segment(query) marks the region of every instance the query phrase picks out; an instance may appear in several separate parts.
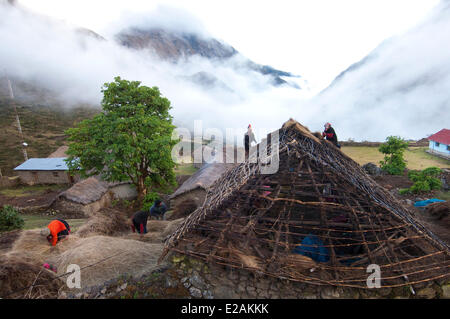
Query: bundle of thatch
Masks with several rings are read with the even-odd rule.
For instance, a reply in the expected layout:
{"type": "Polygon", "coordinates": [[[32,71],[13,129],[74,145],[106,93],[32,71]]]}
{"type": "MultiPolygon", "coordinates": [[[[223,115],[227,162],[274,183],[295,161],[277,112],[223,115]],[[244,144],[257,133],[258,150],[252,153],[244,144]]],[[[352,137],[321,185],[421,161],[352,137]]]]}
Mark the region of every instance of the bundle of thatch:
{"type": "Polygon", "coordinates": [[[177,219],[170,221],[162,232],[161,234],[163,238],[164,238],[172,234],[181,224],[184,220],[184,218],[180,218],[178,219],[177,219]]]}
{"type": "Polygon", "coordinates": [[[106,281],[124,274],[138,277],[157,268],[157,260],[162,250],[162,244],[146,243],[134,240],[102,236],[95,236],[93,237],[79,239],[75,245],[58,256],[50,259],[51,263],[57,266],[58,271],[58,275],[63,275],[70,264],[75,264],[81,267],[81,288],[101,284],[106,281]]]}
{"type": "Polygon", "coordinates": [[[192,199],[189,198],[185,200],[176,205],[172,214],[169,219],[176,219],[186,217],[188,216],[195,211],[198,207],[198,205],[196,201],[192,199]]]}
{"type": "Polygon", "coordinates": [[[436,202],[438,203],[434,203],[427,206],[426,211],[427,215],[428,215],[434,218],[434,219],[441,220],[448,218],[448,217],[450,213],[450,202],[436,202]]]}
{"type": "Polygon", "coordinates": [[[57,278],[53,272],[46,269],[32,261],[25,255],[0,255],[0,298],[28,298],[32,299],[51,298],[57,298],[59,290],[63,283],[57,278]]]}
{"type": "Polygon", "coordinates": [[[157,243],[161,244],[162,243],[164,238],[162,236],[160,232],[151,232],[145,234],[133,233],[125,235],[121,238],[124,238],[143,242],[150,243],[157,243]]]}
{"type": "Polygon", "coordinates": [[[76,233],[80,237],[87,237],[95,235],[106,235],[110,236],[119,234],[127,231],[131,228],[129,226],[130,222],[123,213],[114,209],[108,208],[101,210],[91,217],[89,219],[85,224],[80,227],[76,233]]]}
{"type": "Polygon", "coordinates": [[[30,260],[34,261],[37,265],[42,265],[42,263],[47,262],[50,257],[55,256],[66,250],[71,248],[78,242],[79,238],[75,235],[71,235],[67,237],[61,241],[54,247],[50,246],[46,238],[41,235],[39,228],[34,230],[23,231],[20,236],[15,242],[11,250],[10,254],[16,255],[21,254],[26,255],[30,260]]]}
{"type": "Polygon", "coordinates": [[[173,233],[178,227],[184,219],[180,217],[180,219],[170,221],[166,221],[152,220],[148,222],[147,227],[148,233],[144,234],[140,234],[136,233],[128,234],[123,236],[124,238],[136,240],[153,243],[161,243],[165,238],[173,233]]]}
{"type": "MultiPolygon", "coordinates": [[[[41,236],[39,230],[29,230],[22,233],[20,237],[15,243],[11,251],[7,255],[14,257],[26,256],[28,262],[36,269],[41,269],[44,262],[56,266],[58,272],[58,276],[66,273],[68,264],[78,264],[81,268],[81,281],[82,288],[92,285],[96,285],[117,277],[122,274],[127,274],[139,276],[148,271],[151,271],[157,267],[157,260],[162,250],[161,240],[157,243],[150,243],[118,237],[94,236],[86,238],[80,238],[75,234],[71,235],[53,247],[49,245],[45,237],[41,236]]],[[[61,280],[65,280],[64,276],[61,280]]]]}
{"type": "Polygon", "coordinates": [[[163,220],[148,220],[147,225],[147,231],[150,232],[162,232],[167,227],[170,222],[171,221],[163,220]]]}

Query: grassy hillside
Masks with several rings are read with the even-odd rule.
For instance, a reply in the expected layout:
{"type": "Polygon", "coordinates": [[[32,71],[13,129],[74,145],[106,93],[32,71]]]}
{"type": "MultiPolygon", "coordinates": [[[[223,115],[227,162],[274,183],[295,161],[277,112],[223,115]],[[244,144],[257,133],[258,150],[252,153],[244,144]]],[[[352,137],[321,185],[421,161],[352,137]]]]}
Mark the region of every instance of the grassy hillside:
{"type": "MultiPolygon", "coordinates": [[[[29,158],[36,157],[46,157],[60,146],[64,144],[65,137],[64,132],[67,128],[72,127],[82,120],[92,116],[99,111],[92,108],[80,107],[67,110],[60,108],[56,109],[46,105],[21,104],[17,106],[25,141],[29,145],[27,149],[29,158]]],[[[12,105],[5,99],[0,99],[0,169],[4,175],[12,175],[12,169],[24,161],[19,134],[12,105]]]]}
{"type": "MultiPolygon", "coordinates": [[[[410,147],[404,152],[407,163],[407,169],[416,169],[420,170],[432,166],[443,168],[450,168],[450,161],[426,153],[427,147],[410,147]]],[[[366,146],[343,146],[342,149],[343,152],[361,165],[372,162],[378,165],[380,161],[384,158],[384,155],[378,151],[378,147],[366,146]]]]}

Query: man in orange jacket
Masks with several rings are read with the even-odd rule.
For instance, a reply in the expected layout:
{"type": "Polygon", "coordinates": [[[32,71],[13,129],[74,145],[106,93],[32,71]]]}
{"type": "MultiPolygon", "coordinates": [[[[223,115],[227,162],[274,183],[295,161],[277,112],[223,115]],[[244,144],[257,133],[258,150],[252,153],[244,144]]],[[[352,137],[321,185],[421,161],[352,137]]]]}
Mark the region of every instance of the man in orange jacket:
{"type": "Polygon", "coordinates": [[[57,242],[58,242],[69,235],[70,233],[70,227],[68,223],[64,220],[60,219],[56,219],[49,223],[49,225],[44,229],[41,232],[42,235],[47,237],[47,239],[52,246],[55,246],[57,242]]]}

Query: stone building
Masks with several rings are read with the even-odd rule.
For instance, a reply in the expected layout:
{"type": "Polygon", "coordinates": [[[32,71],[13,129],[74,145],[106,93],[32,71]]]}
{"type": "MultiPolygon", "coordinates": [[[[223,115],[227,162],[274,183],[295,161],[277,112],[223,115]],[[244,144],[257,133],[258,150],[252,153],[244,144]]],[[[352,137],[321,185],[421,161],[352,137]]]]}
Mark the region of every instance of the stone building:
{"type": "Polygon", "coordinates": [[[77,178],[69,174],[68,168],[64,157],[59,157],[57,158],[32,158],[23,163],[15,168],[14,170],[20,178],[21,183],[30,185],[41,184],[68,184],[76,182],[77,178]]]}

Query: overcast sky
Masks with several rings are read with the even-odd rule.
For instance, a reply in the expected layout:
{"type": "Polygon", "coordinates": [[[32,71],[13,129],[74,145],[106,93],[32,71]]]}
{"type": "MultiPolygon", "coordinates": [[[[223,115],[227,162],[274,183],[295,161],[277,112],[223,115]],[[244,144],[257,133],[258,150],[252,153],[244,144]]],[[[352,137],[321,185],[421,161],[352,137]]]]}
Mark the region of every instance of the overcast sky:
{"type": "Polygon", "coordinates": [[[202,24],[207,33],[233,46],[244,55],[256,62],[301,75],[309,81],[314,91],[320,90],[328,85],[334,77],[353,63],[361,59],[385,39],[404,32],[418,23],[438,4],[440,0],[311,0],[305,1],[273,0],[269,1],[235,0],[220,1],[204,0],[156,0],[152,1],[146,0],[18,0],[21,4],[37,12],[64,20],[71,24],[88,28],[105,36],[125,15],[150,13],[158,6],[162,4],[187,11],[202,24]]]}

